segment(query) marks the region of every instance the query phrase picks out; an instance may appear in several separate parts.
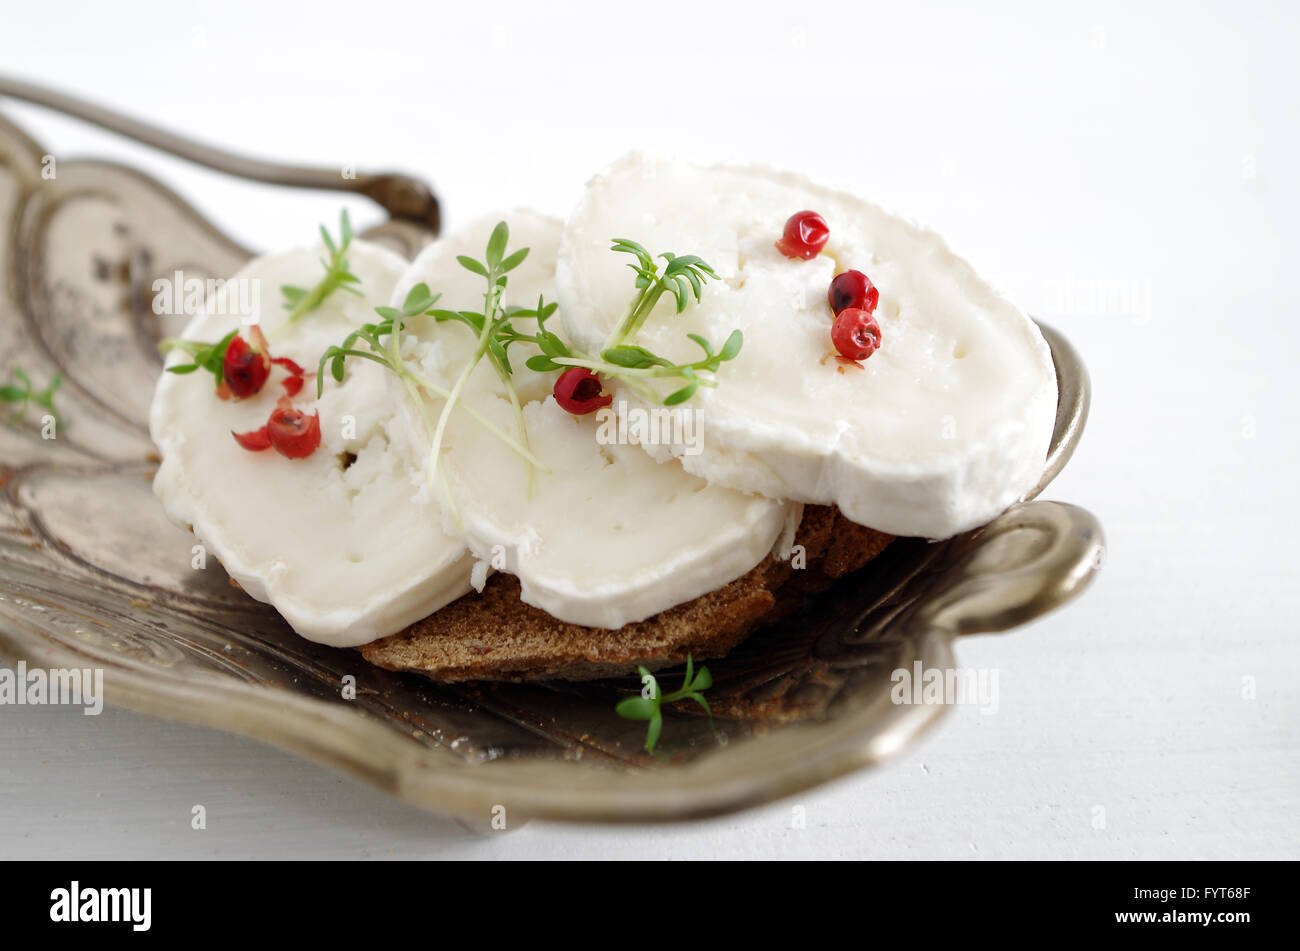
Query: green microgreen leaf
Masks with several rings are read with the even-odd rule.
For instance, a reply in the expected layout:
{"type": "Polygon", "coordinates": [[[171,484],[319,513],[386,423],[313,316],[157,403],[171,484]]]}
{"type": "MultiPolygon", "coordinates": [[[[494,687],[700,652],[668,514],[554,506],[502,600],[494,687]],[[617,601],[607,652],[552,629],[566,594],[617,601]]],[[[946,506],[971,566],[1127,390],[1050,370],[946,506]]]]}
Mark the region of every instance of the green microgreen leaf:
{"type": "Polygon", "coordinates": [[[567,368],[552,361],[550,357],[544,354],[539,354],[529,358],[525,362],[527,368],[537,372],[561,371],[567,368]]]}
{"type": "Polygon", "coordinates": [[[711,709],[706,699],[698,692],[692,692],[684,698],[695,702],[703,708],[708,716],[712,719],[711,709]]]}
{"type": "Polygon", "coordinates": [[[724,362],[732,360],[740,353],[743,345],[743,334],[738,328],[730,334],[718,356],[719,361],[724,362]]]}
{"type": "Polygon", "coordinates": [[[530,248],[522,248],[511,255],[501,262],[500,271],[507,273],[518,267],[528,256],[530,248]]]}
{"type": "Polygon", "coordinates": [[[500,274],[507,270],[501,267],[503,257],[506,250],[509,238],[509,228],[507,223],[503,220],[494,227],[486,246],[485,257],[489,270],[500,274]]]}
{"type": "Polygon", "coordinates": [[[458,262],[466,269],[480,276],[487,278],[489,274],[488,268],[477,260],[465,255],[459,255],[457,258],[458,262]]]}
{"type": "Polygon", "coordinates": [[[657,703],[652,699],[639,696],[625,698],[619,702],[615,708],[618,715],[624,718],[634,720],[650,720],[658,708],[657,703]]]}
{"type": "Polygon", "coordinates": [[[338,289],[361,297],[361,292],[355,285],[360,283],[360,278],[352,272],[346,255],[353,239],[353,231],[348,213],[345,208],[340,214],[340,234],[338,240],[333,239],[324,225],[320,226],[320,237],[328,252],[328,256],[320,261],[326,275],[310,289],[283,284],[280,289],[283,299],[283,307],[290,312],[285,322],[291,324],[317,309],[338,289]]]}
{"type": "Polygon", "coordinates": [[[714,356],[713,351],[711,346],[707,339],[698,334],[690,333],[686,336],[694,342],[704,350],[706,358],[714,356]]]}
{"type": "Polygon", "coordinates": [[[664,406],[671,406],[680,404],[691,398],[698,389],[700,385],[698,381],[693,381],[687,385],[673,392],[663,399],[664,406]]]}
{"type": "Polygon", "coordinates": [[[653,753],[662,732],[663,720],[662,714],[657,710],[651,717],[648,724],[645,743],[647,751],[653,753]]]}
{"type": "Polygon", "coordinates": [[[436,295],[431,292],[427,284],[421,282],[412,287],[408,293],[401,309],[402,313],[407,316],[415,316],[423,313],[431,308],[440,295],[436,295]]]}
{"type": "Polygon", "coordinates": [[[555,334],[541,329],[536,336],[536,342],[538,346],[545,355],[553,357],[570,355],[570,351],[567,345],[555,334]]]}
{"type": "Polygon", "coordinates": [[[643,687],[640,695],[622,699],[615,706],[616,714],[625,719],[648,722],[645,744],[646,751],[653,754],[662,733],[663,721],[662,711],[664,705],[684,700],[689,700],[701,706],[708,715],[711,729],[712,725],[711,709],[702,694],[713,682],[707,667],[700,667],[696,672],[692,656],[688,655],[682,687],[673,693],[663,694],[656,678],[643,665],[637,668],[643,687]]]}
{"type": "Polygon", "coordinates": [[[688,332],[687,337],[703,350],[703,359],[691,363],[679,364],[629,342],[639,331],[663,295],[672,294],[675,313],[680,314],[693,302],[700,302],[707,281],[719,277],[710,265],[697,255],[679,255],[667,251],[658,256],[664,263],[661,268],[654,257],[639,243],[627,238],[615,238],[610,250],[634,256],[635,263],[629,265],[635,273],[637,291],[622,320],[604,347],[598,361],[587,358],[561,365],[579,365],[629,384],[644,397],[655,395],[645,385],[645,377],[678,378],[684,384],[663,399],[664,405],[676,405],[689,399],[702,386],[717,386],[711,378],[699,378],[698,372],[715,374],[722,363],[735,358],[741,349],[740,331],[733,331],[719,352],[701,335],[688,332]]]}
{"type": "Polygon", "coordinates": [[[212,373],[215,379],[215,386],[220,387],[224,380],[223,367],[225,356],[230,343],[237,334],[238,330],[232,330],[215,343],[168,338],[160,342],[159,349],[163,354],[176,350],[189,354],[193,359],[192,363],[174,365],[166,368],[167,372],[186,374],[202,369],[212,373]]]}
{"type": "Polygon", "coordinates": [[[482,330],[484,320],[483,315],[467,311],[453,311],[440,309],[429,312],[438,322],[457,321],[466,324],[477,336],[482,330]]]}
{"type": "Polygon", "coordinates": [[[11,404],[15,407],[9,417],[9,422],[14,422],[23,417],[32,402],[47,410],[58,421],[59,415],[54,405],[54,395],[61,385],[63,380],[62,375],[56,372],[45,389],[33,392],[33,380],[23,369],[16,367],[10,369],[10,376],[19,384],[0,384],[0,402],[11,404]]]}
{"type": "Polygon", "coordinates": [[[646,368],[654,366],[667,366],[671,364],[642,347],[626,344],[621,346],[610,348],[602,352],[601,358],[616,366],[637,369],[646,368]]]}

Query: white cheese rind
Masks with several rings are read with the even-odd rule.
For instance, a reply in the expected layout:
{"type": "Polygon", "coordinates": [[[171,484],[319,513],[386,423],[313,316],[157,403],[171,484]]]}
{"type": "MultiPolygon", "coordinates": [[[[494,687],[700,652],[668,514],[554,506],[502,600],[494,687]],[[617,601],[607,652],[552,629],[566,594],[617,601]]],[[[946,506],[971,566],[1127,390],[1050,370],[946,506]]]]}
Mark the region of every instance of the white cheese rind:
{"type": "MultiPolygon", "coordinates": [[[[219,401],[210,373],[162,374],[151,407],[150,432],[163,458],[153,485],[170,519],[187,527],[250,596],[273,605],[302,637],[339,647],[360,645],[395,632],[465,594],[473,561],[462,542],[442,531],[439,507],[420,491],[418,455],[397,415],[383,367],[353,359],[342,385],[330,379],[318,404],[312,378],[292,402],[305,412],[320,411],[322,444],[309,458],[290,460],[271,450],[255,453],[239,448],[230,434],[261,427],[283,392],[279,367],[258,396],[238,401],[219,401]],[[346,452],[357,457],[345,470],[340,456],[346,452]]],[[[243,282],[258,282],[260,302],[257,315],[275,357],[289,357],[313,373],[322,352],[358,325],[375,319],[373,306],[387,302],[406,261],[384,248],[357,240],[348,251],[351,268],[360,278],[364,298],[337,291],[316,311],[287,327],[279,289],[282,284],[310,287],[322,277],[321,247],[261,257],[248,264],[184,330],[184,339],[213,342],[241,324],[241,317],[222,314],[223,302],[243,282]]],[[[174,354],[168,364],[187,362],[187,356],[174,354]]]]}
{"type": "MultiPolygon", "coordinates": [[[[522,364],[536,349],[511,350],[531,448],[551,472],[535,472],[530,491],[528,467],[519,456],[461,409],[453,413],[442,451],[442,471],[460,520],[446,507],[448,529],[459,530],[478,559],[519,577],[522,600],[572,624],[617,629],[719,588],[757,565],[772,549],[786,520],[787,505],[709,485],[671,460],[659,464],[633,444],[603,444],[596,438],[604,417],[575,417],[560,409],[549,393],[556,374],[529,372],[522,364]]],[[[444,294],[437,306],[453,309],[480,309],[484,281],[459,266],[456,255],[480,257],[493,224],[504,217],[512,227],[511,247],[531,247],[529,258],[510,278],[507,303],[533,307],[539,293],[554,301],[553,272],[560,222],[522,211],[487,217],[426,249],[399,282],[393,300],[400,303],[411,286],[422,281],[444,294]]],[[[464,325],[414,321],[410,352],[427,375],[448,387],[470,355],[474,340],[464,325]]],[[[517,432],[515,415],[495,374],[485,361],[474,373],[463,398],[508,433],[517,432]]],[[[415,413],[407,414],[417,440],[428,435],[415,413]]],[[[443,404],[437,399],[429,404],[435,417],[443,404]]],[[[534,322],[521,319],[519,329],[531,330],[534,322]]]]}
{"type": "Polygon", "coordinates": [[[675,412],[699,412],[703,438],[697,454],[672,441],[645,447],[659,458],[678,457],[686,469],[715,484],[800,502],[834,504],[856,522],[893,534],[943,538],[985,523],[1026,493],[1041,475],[1055,417],[1056,385],[1050,350],[1033,322],[991,288],[938,237],[853,196],[821,187],[795,175],[757,168],[707,168],[632,154],[592,180],[564,228],[556,277],[564,327],[581,348],[598,352],[620,319],[634,291],[626,256],[609,252],[611,237],[636,239],[652,253],[700,254],[722,278],[708,285],[702,302],[675,316],[666,295],[634,341],[678,361],[698,359],[699,351],[685,336],[697,332],[719,345],[737,327],[745,334],[744,350],[718,373],[718,389],[704,389],[675,412]],[[864,271],[878,287],[883,346],[857,370],[834,360],[827,290],[834,274],[851,268],[864,271]],[[825,217],[832,233],[823,254],[810,261],[787,259],[774,247],[787,217],[806,208],[825,217]]]}

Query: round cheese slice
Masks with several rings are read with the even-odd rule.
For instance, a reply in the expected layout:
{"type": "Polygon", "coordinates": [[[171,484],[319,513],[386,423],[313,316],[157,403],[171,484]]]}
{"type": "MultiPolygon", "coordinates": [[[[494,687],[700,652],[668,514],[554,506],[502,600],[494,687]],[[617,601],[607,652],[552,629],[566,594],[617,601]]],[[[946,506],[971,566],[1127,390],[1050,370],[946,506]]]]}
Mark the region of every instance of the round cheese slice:
{"type": "MultiPolygon", "coordinates": [[[[531,451],[548,470],[534,469],[513,449],[459,406],[451,415],[438,468],[451,503],[443,505],[448,528],[460,531],[482,566],[518,575],[523,600],[568,623],[615,629],[710,592],[749,571],[771,552],[794,506],[714,486],[686,472],[676,460],[657,462],[622,434],[608,410],[578,418],[560,409],[550,394],[557,374],[529,372],[523,363],[538,351],[529,344],[509,351],[531,451]]],[[[482,259],[489,233],[502,218],[511,226],[511,249],[530,247],[528,259],[509,276],[506,304],[535,307],[539,294],[554,302],[554,265],[560,229],[558,221],[519,211],[485,218],[424,250],[400,280],[393,301],[398,304],[418,281],[443,294],[438,307],[481,311],[485,281],[456,262],[459,254],[482,259]]],[[[426,375],[449,388],[468,360],[476,342],[468,327],[429,320],[411,323],[415,338],[407,350],[426,375]]],[[[473,373],[462,398],[503,432],[518,435],[518,419],[497,374],[485,360],[473,373]]],[[[428,431],[416,413],[410,413],[412,430],[429,445],[428,431]]],[[[533,333],[535,320],[518,319],[517,330],[533,333]]],[[[435,398],[427,408],[435,418],[444,403],[435,398]]],[[[558,315],[547,324],[559,332],[558,315]]]]}
{"type": "MultiPolygon", "coordinates": [[[[442,530],[439,508],[424,490],[419,450],[410,443],[387,380],[392,373],[369,361],[351,360],[342,385],[330,378],[318,403],[314,376],[293,399],[295,408],[320,414],[321,446],[306,459],[289,459],[272,450],[252,452],[238,446],[230,433],[259,429],[284,393],[278,367],[257,396],[222,402],[214,393],[215,379],[208,371],[161,375],[151,408],[150,432],[163,458],[153,485],[171,520],[192,528],[197,538],[249,595],[274,606],[303,638],[335,646],[357,646],[398,631],[467,592],[473,561],[462,541],[442,530]]],[[[288,357],[313,373],[323,351],[362,323],[377,320],[372,308],[386,303],[407,261],[383,248],[357,239],[346,254],[362,296],[336,291],[318,308],[289,326],[280,291],[282,284],[310,288],[323,277],[321,247],[258,257],[226,283],[184,330],[183,339],[213,343],[248,321],[258,321],[275,357],[288,357]]],[[[191,362],[185,354],[173,353],[168,365],[191,362]]]]}
{"type": "Polygon", "coordinates": [[[1035,485],[1042,471],[1055,417],[1056,385],[1050,350],[1034,323],[999,295],[939,238],[858,198],[813,184],[798,176],[757,168],[703,167],[632,154],[592,180],[564,228],[557,271],[560,312],[571,339],[587,353],[600,353],[636,293],[628,256],[610,251],[612,238],[634,239],[652,253],[698,254],[720,275],[682,315],[675,314],[667,294],[632,341],[676,362],[698,361],[702,353],[686,334],[700,334],[718,348],[736,328],[745,335],[742,352],[718,371],[716,389],[702,388],[673,414],[697,414],[699,438],[693,446],[673,437],[683,427],[662,427],[669,437],[644,446],[659,459],[677,457],[688,471],[717,485],[808,503],[835,504],[852,521],[892,534],[941,538],[978,526],[1001,512],[1035,485]],[[865,272],[879,290],[880,349],[856,367],[836,360],[827,295],[832,277],[851,268],[865,272]],[[788,259],[775,246],[790,215],[805,209],[819,212],[831,231],[823,253],[811,260],[788,259]]]}

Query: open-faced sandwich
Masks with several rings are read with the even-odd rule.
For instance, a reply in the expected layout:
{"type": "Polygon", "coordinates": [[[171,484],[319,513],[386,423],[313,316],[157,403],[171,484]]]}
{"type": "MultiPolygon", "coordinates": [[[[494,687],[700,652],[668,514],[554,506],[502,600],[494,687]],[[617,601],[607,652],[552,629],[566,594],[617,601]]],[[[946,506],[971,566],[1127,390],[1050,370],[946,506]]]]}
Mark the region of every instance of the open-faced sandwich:
{"type": "Polygon", "coordinates": [[[174,341],[152,405],[151,431],[162,457],[154,489],[172,519],[191,528],[245,592],[274,606],[303,638],[360,650],[371,663],[444,681],[585,679],[721,656],[800,596],[863,566],[897,536],[944,538],[980,526],[1030,491],[1042,473],[1058,399],[1051,353],[1035,324],[982,280],[937,237],[862,200],[768,169],[698,166],[633,154],[596,177],[565,222],[522,210],[489,216],[427,246],[412,263],[343,231],[317,248],[259,257],[224,285],[174,341]]]}

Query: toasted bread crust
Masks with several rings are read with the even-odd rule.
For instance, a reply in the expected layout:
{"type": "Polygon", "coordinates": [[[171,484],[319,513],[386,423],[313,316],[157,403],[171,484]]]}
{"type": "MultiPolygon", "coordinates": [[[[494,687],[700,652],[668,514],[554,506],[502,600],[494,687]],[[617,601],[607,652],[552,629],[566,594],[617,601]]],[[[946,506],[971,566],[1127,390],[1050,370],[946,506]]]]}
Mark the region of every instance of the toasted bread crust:
{"type": "Polygon", "coordinates": [[[471,593],[401,632],[359,648],[366,660],[385,669],[419,671],[440,682],[483,681],[585,680],[621,675],[641,665],[651,670],[684,662],[689,654],[698,661],[723,656],[753,631],[761,620],[780,614],[777,592],[798,574],[798,594],[811,592],[872,559],[893,537],[849,522],[834,507],[806,506],[794,543],[804,549],[794,560],[807,559],[802,571],[792,567],[792,560],[770,556],[746,574],[716,590],[647,619],[613,630],[568,624],[520,600],[520,585],[514,576],[498,573],[489,578],[481,594],[471,593]]]}

